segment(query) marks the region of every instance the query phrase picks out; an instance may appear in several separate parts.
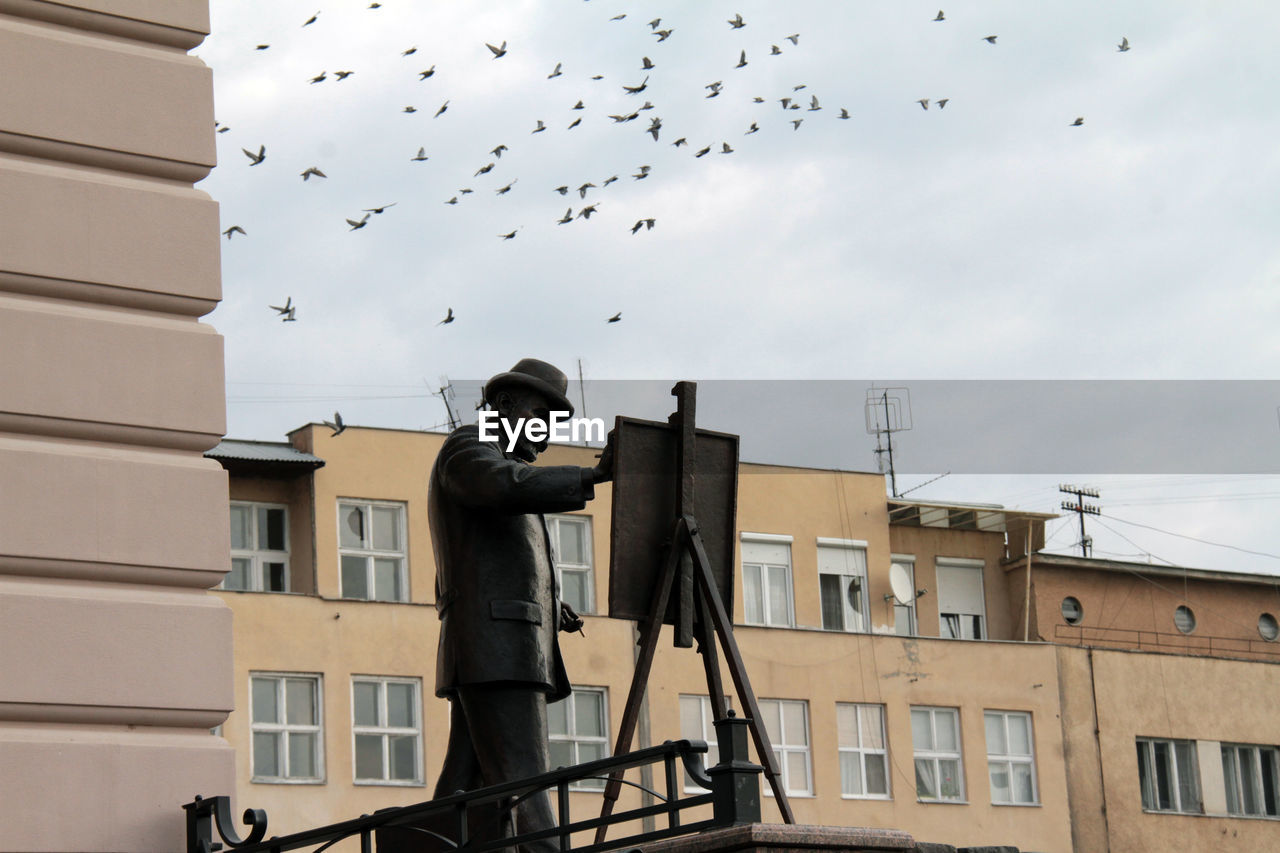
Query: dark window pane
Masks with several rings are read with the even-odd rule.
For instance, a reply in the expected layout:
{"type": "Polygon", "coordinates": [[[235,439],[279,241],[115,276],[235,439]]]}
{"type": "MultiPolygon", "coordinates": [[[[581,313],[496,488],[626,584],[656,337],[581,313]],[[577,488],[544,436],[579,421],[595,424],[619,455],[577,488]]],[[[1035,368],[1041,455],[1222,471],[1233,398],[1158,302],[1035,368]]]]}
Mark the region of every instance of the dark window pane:
{"type": "Polygon", "coordinates": [[[285,510],[277,508],[260,508],[258,513],[259,533],[258,549],[263,550],[274,550],[281,551],[286,550],[285,539],[285,510]]]}
{"type": "Polygon", "coordinates": [[[253,737],[253,775],[261,777],[277,777],[282,776],[279,764],[279,756],[278,735],[274,733],[254,732],[253,737]]]}
{"type": "Polygon", "coordinates": [[[365,779],[380,780],[385,778],[382,762],[382,747],[383,735],[355,735],[355,774],[357,779],[365,779]]]}
{"type": "Polygon", "coordinates": [[[841,596],[841,576],[831,574],[821,574],[820,579],[820,591],[823,628],[829,630],[844,630],[843,607],[841,596]]]}
{"type": "Polygon", "coordinates": [[[265,577],[264,579],[266,591],[278,592],[282,592],[287,590],[286,572],[284,563],[272,562],[264,563],[265,577]]]}
{"type": "Polygon", "coordinates": [[[343,555],[341,559],[342,593],[343,598],[364,599],[369,599],[367,571],[367,560],[363,557],[343,555]]]}
{"type": "Polygon", "coordinates": [[[403,735],[399,736],[391,736],[389,745],[391,768],[391,778],[400,781],[411,781],[417,778],[417,764],[416,759],[418,739],[416,735],[403,735]]]}

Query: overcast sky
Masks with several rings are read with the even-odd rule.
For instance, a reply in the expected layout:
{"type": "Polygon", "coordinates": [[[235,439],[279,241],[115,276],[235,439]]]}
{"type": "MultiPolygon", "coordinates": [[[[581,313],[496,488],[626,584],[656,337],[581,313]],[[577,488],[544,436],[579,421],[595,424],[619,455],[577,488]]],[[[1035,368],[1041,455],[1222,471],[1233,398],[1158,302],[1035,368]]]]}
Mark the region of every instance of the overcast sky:
{"type": "MultiPolygon", "coordinates": [[[[245,229],[223,243],[223,303],[208,319],[226,339],[229,436],[270,440],[340,410],[348,424],[417,429],[442,425],[441,376],[476,381],[534,355],[590,380],[849,380],[832,386],[853,405],[851,437],[805,463],[876,470],[860,411],[869,384],[913,387],[918,432],[929,380],[1275,379],[1280,361],[1280,108],[1280,7],[1271,2],[984,2],[931,7],[917,2],[630,2],[619,0],[465,3],[211,0],[213,33],[196,52],[214,71],[219,167],[199,186],[220,203],[222,226],[245,229]],[[355,231],[345,221],[394,202],[355,231]],[[293,299],[296,323],[270,309],[293,299]],[[241,153],[267,147],[259,166],[241,153]]],[[[1214,568],[1280,572],[1276,463],[1280,420],[1264,392],[1246,414],[1259,458],[1258,477],[1182,476],[1177,466],[1135,477],[1109,463],[1092,470],[1106,515],[1094,526],[1095,552],[1214,568]],[[1119,522],[1120,518],[1269,555],[1209,547],[1119,522]]],[[[911,493],[919,499],[972,499],[1049,512],[1058,506],[1057,479],[1007,470],[998,479],[951,476],[911,493]]],[[[1021,441],[1046,453],[1079,429],[1133,432],[1132,422],[1084,396],[1074,422],[1028,428],[1021,441]]],[[[714,426],[749,435],[754,420],[772,434],[796,412],[783,382],[714,426]]],[[[1073,523],[1055,524],[1059,550],[1079,538],[1073,523]]],[[[933,472],[967,470],[967,458],[933,472]]],[[[748,458],[771,461],[763,443],[748,458]]],[[[1206,448],[1223,438],[1206,426],[1206,448]]],[[[1077,481],[1088,468],[1062,465],[1077,481]]]]}

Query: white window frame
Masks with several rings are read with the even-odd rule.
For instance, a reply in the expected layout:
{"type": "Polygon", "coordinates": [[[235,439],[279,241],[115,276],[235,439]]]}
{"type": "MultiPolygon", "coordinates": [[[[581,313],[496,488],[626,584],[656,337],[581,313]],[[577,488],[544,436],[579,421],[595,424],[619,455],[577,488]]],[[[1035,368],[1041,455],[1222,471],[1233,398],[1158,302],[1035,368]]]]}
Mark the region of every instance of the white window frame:
{"type": "Polygon", "coordinates": [[[751,533],[741,533],[740,546],[743,550],[742,567],[744,625],[772,627],[795,627],[794,590],[791,546],[794,538],[788,535],[751,533]],[[787,552],[786,564],[747,559],[747,547],[752,544],[785,545],[787,552]],[[785,621],[773,621],[772,614],[775,603],[771,598],[769,576],[776,571],[783,574],[786,593],[785,610],[785,621]],[[752,621],[748,601],[748,589],[749,581],[748,566],[756,570],[758,583],[756,595],[760,605],[760,620],[752,621]]]}
{"type": "Polygon", "coordinates": [[[359,785],[407,786],[420,786],[424,785],[423,757],[421,678],[356,675],[351,680],[352,762],[353,783],[359,785]],[[388,684],[402,684],[410,687],[412,692],[413,725],[405,727],[389,725],[388,720],[387,688],[388,684]],[[381,739],[383,777],[379,778],[358,776],[356,744],[359,736],[375,736],[381,739]],[[391,737],[411,736],[415,739],[414,758],[414,775],[412,779],[391,779],[391,762],[390,745],[391,737]],[[377,688],[378,723],[374,725],[361,725],[356,722],[356,684],[374,684],[377,688]]]}
{"type": "Polygon", "coordinates": [[[984,710],[984,728],[992,720],[998,721],[1005,746],[1005,752],[995,751],[989,737],[987,744],[988,772],[991,789],[991,802],[995,805],[1014,805],[1019,806],[1040,805],[1039,794],[1034,752],[1034,730],[1031,712],[1015,711],[984,710]],[[1016,717],[1025,719],[1029,753],[1015,753],[1011,751],[1009,733],[1009,720],[1016,717]],[[1031,800],[1018,800],[1013,782],[1014,776],[1013,769],[1015,765],[1028,767],[1031,784],[1031,800]],[[1007,774],[1011,799],[1005,800],[997,799],[995,786],[990,777],[993,768],[1002,766],[1007,774]]]}
{"type": "Polygon", "coordinates": [[[584,576],[584,606],[580,607],[575,602],[568,602],[580,614],[593,614],[597,612],[595,605],[593,519],[590,515],[563,514],[545,515],[551,543],[558,583],[562,598],[565,587],[563,580],[565,572],[584,576]],[[580,525],[584,530],[584,552],[587,562],[581,564],[568,562],[563,559],[560,547],[560,529],[563,524],[580,525]]]}
{"type": "MultiPolygon", "coordinates": [[[[838,743],[838,753],[840,758],[842,799],[865,799],[888,800],[892,798],[891,774],[887,752],[887,734],[885,724],[885,705],[866,703],[836,703],[838,720],[841,709],[850,709],[854,715],[854,728],[857,738],[857,743],[849,744],[840,739],[838,743]],[[881,793],[869,793],[867,782],[867,758],[873,756],[880,756],[884,769],[885,791],[881,793]],[[843,755],[855,755],[860,776],[859,784],[863,793],[852,793],[846,788],[843,755]],[[878,716],[881,747],[868,746],[864,741],[863,734],[865,727],[864,718],[874,711],[878,716]]],[[[842,727],[837,723],[837,732],[840,737],[842,727]]]]}
{"type": "Polygon", "coordinates": [[[778,768],[778,777],[786,794],[790,796],[813,797],[813,774],[812,770],[810,720],[807,700],[783,699],[759,699],[758,703],[778,768]],[[803,716],[804,741],[800,743],[790,743],[784,739],[785,726],[782,719],[783,708],[799,708],[803,716]],[[804,780],[793,780],[788,759],[789,755],[802,755],[804,759],[804,780]],[[774,709],[777,713],[770,713],[770,709],[774,709]]]}
{"type": "MultiPolygon", "coordinates": [[[[893,605],[894,621],[894,633],[899,636],[909,636],[913,637],[918,635],[918,625],[916,607],[916,599],[914,595],[907,604],[900,604],[894,599],[890,599],[893,605]],[[903,634],[898,625],[898,615],[900,610],[905,611],[907,622],[907,633],[903,634]]],[[[891,554],[891,564],[900,564],[907,570],[911,583],[911,588],[914,594],[915,588],[915,567],[916,559],[914,555],[898,554],[891,554]]]]}
{"type": "Polygon", "coordinates": [[[408,564],[408,539],[406,506],[405,502],[346,498],[339,498],[337,502],[339,573],[341,597],[353,600],[406,602],[410,600],[408,564]],[[396,510],[398,514],[399,548],[392,550],[375,549],[372,542],[372,521],[374,508],[396,510]],[[399,596],[393,599],[377,599],[375,564],[375,559],[394,559],[398,561],[396,581],[399,596]],[[367,595],[363,597],[349,596],[345,586],[342,564],[344,557],[363,558],[365,562],[365,579],[367,595]],[[366,514],[366,522],[361,547],[342,546],[342,540],[345,509],[360,507],[366,514]]]}
{"type": "Polygon", "coordinates": [[[829,539],[819,537],[817,541],[820,602],[824,630],[840,631],[852,633],[868,633],[871,625],[867,562],[867,542],[860,540],[829,539]],[[826,616],[826,601],[823,592],[823,577],[832,576],[839,579],[841,626],[828,626],[826,616]],[[823,554],[841,555],[841,571],[823,571],[823,554]],[[848,600],[847,583],[853,579],[859,580],[858,604],[855,608],[848,600]]]}
{"type": "MultiPolygon", "coordinates": [[[[580,744],[588,743],[601,745],[600,758],[610,756],[609,740],[610,728],[609,724],[608,687],[580,686],[574,685],[570,695],[558,703],[564,706],[567,729],[566,733],[549,732],[549,742],[570,744],[573,759],[569,766],[583,763],[579,751],[580,744]],[[577,734],[576,729],[577,712],[576,705],[578,696],[586,693],[591,693],[600,696],[600,729],[603,734],[599,736],[577,734]]],[[[602,792],[605,787],[605,779],[582,779],[568,786],[570,791],[602,792]]]]}
{"type": "MultiPolygon", "coordinates": [[[[985,591],[985,561],[968,558],[937,557],[935,561],[935,570],[944,568],[961,569],[974,572],[977,578],[980,609],[976,612],[968,611],[942,612],[941,592],[939,594],[939,637],[949,639],[989,639],[989,633],[987,627],[985,591]],[[973,623],[961,617],[978,617],[978,628],[981,636],[968,637],[964,636],[966,629],[973,623]],[[955,617],[960,636],[953,636],[953,631],[947,624],[949,615],[955,617]]],[[[943,585],[939,581],[938,588],[943,585]]]]}
{"type": "MultiPolygon", "coordinates": [[[[709,769],[719,763],[718,737],[714,728],[713,711],[709,695],[689,694],[680,694],[678,698],[680,708],[681,738],[688,740],[701,740],[707,743],[708,750],[704,757],[704,769],[709,769]],[[686,709],[693,701],[698,704],[699,725],[696,731],[691,731],[684,725],[686,718],[686,709]]],[[[683,789],[685,793],[705,793],[709,790],[696,784],[688,774],[683,773],[683,789]]],[[[733,707],[726,696],[725,704],[727,708],[733,707]]]]}
{"type": "Polygon", "coordinates": [[[1143,811],[1164,813],[1203,814],[1203,799],[1198,770],[1197,745],[1195,741],[1163,738],[1137,737],[1136,741],[1138,754],[1140,793],[1143,811]],[[1159,747],[1164,747],[1164,753],[1169,762],[1163,768],[1169,775],[1169,808],[1160,807],[1157,784],[1160,767],[1157,755],[1159,747]],[[1196,802],[1184,803],[1182,790],[1184,778],[1188,783],[1196,802]],[[1178,759],[1178,747],[1188,748],[1190,754],[1185,762],[1178,759]],[[1146,771],[1144,780],[1142,772],[1145,764],[1146,771]]]}
{"type": "Polygon", "coordinates": [[[324,784],[325,778],[323,675],[312,673],[277,672],[249,672],[250,734],[249,752],[252,782],[279,784],[324,784]],[[312,685],[316,722],[312,724],[288,723],[287,694],[286,683],[290,681],[306,681],[312,685]],[[290,773],[293,760],[290,734],[313,734],[314,749],[312,759],[316,776],[300,776],[290,773]],[[273,735],[277,740],[276,750],[285,774],[272,776],[259,773],[255,759],[255,735],[273,735]],[[279,722],[258,722],[253,704],[254,681],[259,679],[273,681],[275,685],[275,699],[279,722]]]}
{"type": "Polygon", "coordinates": [[[1221,743],[1221,751],[1228,813],[1234,815],[1273,818],[1280,817],[1280,762],[1280,751],[1275,746],[1235,743],[1221,743]],[[1272,795],[1271,811],[1266,808],[1264,778],[1268,766],[1272,783],[1272,795]],[[1256,808],[1249,810],[1244,800],[1246,784],[1251,785],[1256,808]],[[1242,755],[1248,756],[1243,762],[1242,755]]]}
{"type": "Polygon", "coordinates": [[[226,585],[231,576],[229,571],[217,587],[224,590],[262,592],[286,592],[290,591],[289,530],[289,515],[287,505],[267,502],[230,501],[230,509],[242,508],[248,510],[249,520],[248,534],[250,539],[251,548],[231,548],[230,554],[233,564],[237,560],[247,560],[249,564],[247,572],[248,583],[247,587],[234,587],[226,585]],[[259,510],[281,510],[284,539],[284,550],[260,548],[263,537],[259,523],[259,510]],[[268,589],[266,565],[270,563],[283,563],[283,589],[277,590],[268,589]]]}
{"type": "Polygon", "coordinates": [[[923,706],[911,706],[910,710],[913,715],[917,712],[928,712],[930,724],[930,744],[923,747],[916,742],[914,718],[912,722],[914,767],[921,762],[928,762],[931,767],[938,796],[934,797],[921,796],[917,769],[916,797],[918,802],[933,803],[967,803],[963,758],[963,748],[958,708],[923,706]],[[937,745],[938,720],[940,716],[950,717],[956,747],[955,751],[939,749],[937,745]],[[954,760],[957,765],[956,780],[957,794],[953,796],[943,796],[941,762],[954,760]]]}

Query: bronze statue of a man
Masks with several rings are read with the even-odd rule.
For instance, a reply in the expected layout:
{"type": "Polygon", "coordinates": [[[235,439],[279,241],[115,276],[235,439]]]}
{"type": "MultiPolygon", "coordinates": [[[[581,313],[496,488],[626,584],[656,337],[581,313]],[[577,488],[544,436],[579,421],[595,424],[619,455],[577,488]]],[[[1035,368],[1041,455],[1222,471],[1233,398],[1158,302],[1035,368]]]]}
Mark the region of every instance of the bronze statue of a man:
{"type": "MultiPolygon", "coordinates": [[[[430,475],[428,511],[436,562],[436,606],[442,623],[438,648],[436,694],[451,700],[451,726],[445,762],[434,793],[437,797],[545,773],[550,768],[546,705],[571,693],[556,632],[578,630],[583,622],[560,600],[544,513],[580,510],[594,495],[595,484],[612,479],[612,445],[607,445],[596,467],[531,465],[548,441],[532,441],[523,429],[514,436],[500,428],[498,441],[484,441],[478,425],[454,429],[442,447],[430,475]]],[[[483,389],[484,399],[506,425],[533,417],[550,425],[552,412],[573,412],[565,374],[546,362],[525,358],[508,371],[492,377],[483,389]]],[[[518,832],[538,831],[555,825],[546,793],[526,799],[515,809],[518,832]]],[[[528,845],[529,850],[559,849],[550,837],[544,844],[528,845]]]]}

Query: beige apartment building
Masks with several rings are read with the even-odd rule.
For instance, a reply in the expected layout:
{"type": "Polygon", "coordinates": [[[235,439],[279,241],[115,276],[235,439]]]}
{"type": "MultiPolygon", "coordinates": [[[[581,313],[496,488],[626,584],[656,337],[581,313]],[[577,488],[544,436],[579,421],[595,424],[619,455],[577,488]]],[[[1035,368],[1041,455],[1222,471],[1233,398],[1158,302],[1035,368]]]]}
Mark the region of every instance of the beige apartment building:
{"type": "MultiPolygon", "coordinates": [[[[1277,579],[1040,554],[1047,516],[989,506],[888,500],[879,474],[742,464],[739,475],[733,613],[735,632],[796,817],[802,823],[903,829],[918,839],[963,845],[1008,844],[1029,851],[1215,849],[1225,840],[1262,849],[1280,844],[1276,789],[1280,699],[1277,579]]],[[[235,709],[219,732],[236,751],[235,792],[235,808],[265,807],[279,835],[429,797],[442,760],[448,725],[447,702],[433,696],[437,621],[433,599],[433,558],[426,516],[427,478],[443,434],[306,425],[280,443],[225,441],[209,454],[230,472],[232,568],[219,595],[235,614],[235,709]]],[[[608,618],[610,488],[605,485],[583,512],[548,517],[565,597],[586,617],[585,636],[561,636],[574,694],[551,713],[554,759],[566,765],[610,754],[630,684],[637,636],[632,622],[608,618]]],[[[677,649],[663,636],[636,745],[681,737],[713,740],[702,662],[692,650],[677,649]]],[[[594,464],[594,450],[554,445],[540,460],[550,464],[594,464]]],[[[572,794],[575,819],[599,812],[601,792],[589,786],[572,794]]],[[[779,821],[778,809],[765,797],[765,820],[779,821]]],[[[640,794],[625,788],[622,805],[639,805],[640,794]]]]}

